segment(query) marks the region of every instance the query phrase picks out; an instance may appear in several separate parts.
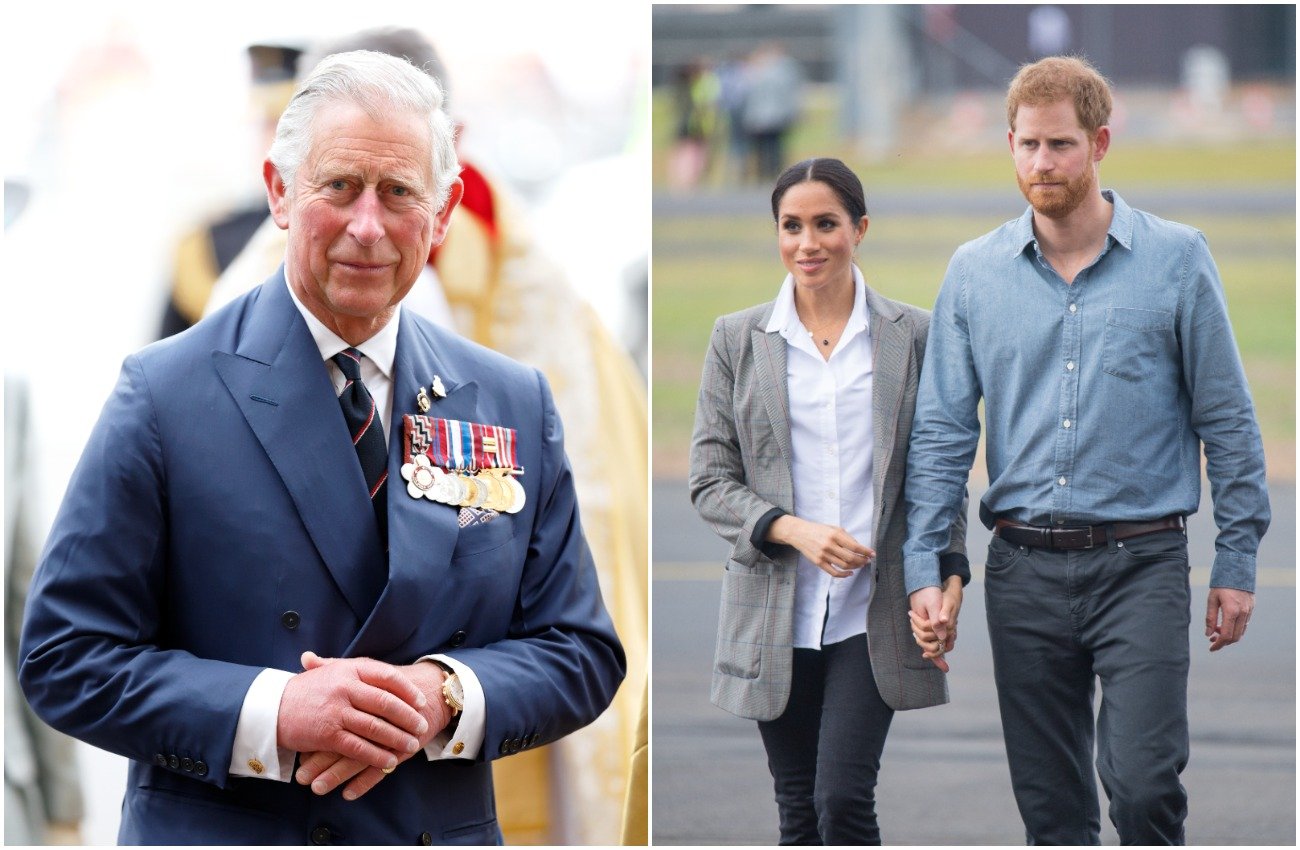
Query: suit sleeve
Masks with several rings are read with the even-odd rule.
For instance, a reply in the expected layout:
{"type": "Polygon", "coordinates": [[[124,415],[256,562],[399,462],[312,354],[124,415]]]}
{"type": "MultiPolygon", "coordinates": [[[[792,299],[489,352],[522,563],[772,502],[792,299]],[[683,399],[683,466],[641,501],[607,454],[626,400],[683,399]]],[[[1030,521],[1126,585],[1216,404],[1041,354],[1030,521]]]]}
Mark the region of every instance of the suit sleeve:
{"type": "Polygon", "coordinates": [[[443,653],[472,669],[482,687],[486,705],[482,758],[490,759],[551,742],[593,721],[609,705],[626,671],[626,658],[602,599],[592,558],[581,528],[572,472],[564,452],[562,427],[547,383],[537,372],[539,433],[543,439],[535,511],[518,592],[507,638],[484,646],[451,650],[443,653]]]}
{"type": "Polygon", "coordinates": [[[224,787],[241,700],[261,668],[199,658],[188,652],[166,648],[168,513],[162,443],[149,390],[140,362],[133,356],[126,363],[71,479],[32,586],[20,648],[20,683],[33,709],[51,726],[101,748],[224,787]]]}
{"type": "Polygon", "coordinates": [[[719,319],[715,324],[702,372],[690,453],[690,494],[695,508],[712,529],[733,546],[732,558],[750,565],[754,564],[760,555],[771,555],[755,544],[755,529],[763,530],[785,511],[762,498],[748,486],[735,417],[733,398],[735,382],[732,357],[726,346],[725,320],[719,319]]]}

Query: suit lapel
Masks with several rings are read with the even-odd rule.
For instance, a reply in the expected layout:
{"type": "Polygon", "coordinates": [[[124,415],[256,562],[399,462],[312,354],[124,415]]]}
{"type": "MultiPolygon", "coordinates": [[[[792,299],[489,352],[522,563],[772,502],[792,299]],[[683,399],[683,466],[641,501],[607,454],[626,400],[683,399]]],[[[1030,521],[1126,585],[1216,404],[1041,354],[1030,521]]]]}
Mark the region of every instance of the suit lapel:
{"type": "Polygon", "coordinates": [[[873,348],[873,364],[872,401],[874,444],[873,453],[874,528],[881,529],[885,505],[884,482],[891,464],[897,433],[898,419],[912,346],[909,329],[900,320],[903,314],[894,303],[880,296],[868,287],[866,291],[873,348]]]}
{"type": "Polygon", "coordinates": [[[252,306],[235,352],[213,352],[214,366],[284,483],[328,571],[360,621],[366,619],[383,585],[384,559],[374,515],[348,430],[320,353],[301,315],[290,299],[282,269],[263,285],[252,306]]]}
{"type": "Polygon", "coordinates": [[[430,392],[431,407],[426,416],[477,422],[478,384],[462,371],[464,364],[452,363],[440,348],[438,340],[403,309],[394,364],[394,390],[389,443],[389,575],[387,587],[347,653],[352,656],[384,657],[400,646],[425,619],[421,612],[435,610],[435,598],[446,584],[439,579],[448,568],[459,533],[458,508],[410,496],[400,472],[405,456],[404,415],[417,413],[416,398],[422,385],[427,390],[437,375],[447,391],[446,398],[436,399],[430,392]]]}
{"type": "Polygon", "coordinates": [[[755,380],[776,441],[788,470],[793,470],[793,455],[788,408],[787,363],[787,348],[785,339],[777,332],[768,333],[763,330],[771,313],[770,308],[757,326],[751,332],[751,345],[754,356],[755,380]]]}

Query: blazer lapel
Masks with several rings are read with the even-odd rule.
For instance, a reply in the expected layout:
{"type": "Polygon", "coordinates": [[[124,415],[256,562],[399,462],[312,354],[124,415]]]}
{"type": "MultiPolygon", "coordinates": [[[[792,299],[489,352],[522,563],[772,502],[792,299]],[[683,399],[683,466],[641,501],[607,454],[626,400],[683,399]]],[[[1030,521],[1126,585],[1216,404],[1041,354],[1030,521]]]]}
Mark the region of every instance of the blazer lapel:
{"type": "Polygon", "coordinates": [[[214,366],[283,481],[327,569],[359,620],[367,618],[383,585],[385,565],[374,514],[355,452],[326,368],[308,328],[289,295],[282,268],[262,286],[252,306],[235,353],[214,351],[214,366]]]}
{"type": "Polygon", "coordinates": [[[759,390],[776,441],[788,470],[793,469],[793,453],[788,410],[787,359],[786,340],[777,332],[768,333],[763,330],[772,312],[769,308],[761,319],[759,325],[751,331],[751,346],[754,358],[755,382],[759,390]]]}
{"type": "Polygon", "coordinates": [[[463,370],[465,364],[453,363],[441,349],[437,338],[402,310],[394,367],[394,390],[389,443],[389,485],[388,504],[389,556],[388,582],[371,615],[347,652],[352,656],[385,657],[401,646],[426,618],[420,613],[434,610],[436,597],[444,585],[439,579],[450,564],[459,533],[458,508],[410,496],[400,472],[405,456],[404,415],[419,413],[415,402],[420,388],[424,386],[431,402],[428,417],[477,421],[478,385],[463,370]],[[434,398],[428,388],[437,375],[448,393],[443,399],[434,398]]]}
{"type": "Polygon", "coordinates": [[[873,348],[873,366],[872,401],[874,444],[873,451],[873,478],[875,529],[881,529],[885,505],[884,488],[886,474],[891,464],[897,433],[898,420],[912,347],[910,333],[900,320],[903,314],[893,302],[880,296],[868,287],[866,291],[873,348]]]}

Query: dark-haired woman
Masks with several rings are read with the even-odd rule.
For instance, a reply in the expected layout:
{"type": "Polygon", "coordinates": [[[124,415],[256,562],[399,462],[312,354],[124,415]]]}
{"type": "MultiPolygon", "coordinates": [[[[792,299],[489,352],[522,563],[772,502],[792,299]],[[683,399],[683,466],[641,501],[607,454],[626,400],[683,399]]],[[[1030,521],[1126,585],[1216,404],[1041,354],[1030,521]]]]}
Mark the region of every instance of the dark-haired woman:
{"type": "Polygon", "coordinates": [[[714,327],[702,377],[690,458],[692,499],[701,516],[734,547],[726,565],[711,697],[716,706],[757,721],[775,783],[782,844],[880,844],[873,793],[892,712],[947,702],[944,653],[952,648],[968,565],[964,551],[964,520],[953,527],[950,547],[941,559],[943,606],[939,624],[911,617],[903,583],[901,547],[907,534],[902,492],[910,427],[928,325],[928,312],[887,299],[867,286],[854,255],[870,224],[861,182],[840,160],[819,157],[793,165],[780,176],[771,195],[779,252],[788,273],[774,301],[720,318],[714,327]]]}

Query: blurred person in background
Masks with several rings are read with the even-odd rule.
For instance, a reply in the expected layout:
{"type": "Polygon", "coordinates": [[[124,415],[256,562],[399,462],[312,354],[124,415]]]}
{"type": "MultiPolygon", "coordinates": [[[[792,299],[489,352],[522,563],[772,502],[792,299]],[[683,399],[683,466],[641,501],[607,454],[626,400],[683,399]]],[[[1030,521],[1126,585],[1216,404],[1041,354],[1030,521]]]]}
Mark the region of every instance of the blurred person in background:
{"type": "Polygon", "coordinates": [[[20,649],[20,679],[33,708],[55,725],[132,760],[119,840],[124,843],[500,843],[489,761],[555,740],[594,719],[606,708],[626,668],[583,536],[556,411],[542,375],[428,323],[399,304],[445,231],[462,190],[451,125],[436,81],[404,61],[373,52],[333,55],[305,80],[282,119],[263,171],[274,221],[289,232],[285,266],[221,314],[128,358],[70,485],[33,586],[20,649]],[[462,430],[464,457],[426,435],[473,422],[493,427],[462,430]]]}
{"type": "MultiPolygon", "coordinates": [[[[587,537],[614,621],[627,653],[630,680],[644,679],[646,667],[648,548],[646,398],[645,381],[594,310],[571,286],[563,271],[534,238],[519,200],[501,182],[470,161],[461,160],[460,177],[466,187],[443,242],[435,246],[403,306],[432,321],[540,370],[548,377],[565,430],[587,537]]],[[[506,838],[513,843],[616,843],[628,760],[636,740],[639,704],[635,689],[624,688],[597,723],[553,746],[495,764],[499,814],[506,838]]],[[[299,59],[299,75],[306,75],[324,54],[366,48],[405,58],[446,85],[449,74],[430,41],[409,27],[366,30],[318,45],[299,59]]],[[[217,283],[205,310],[211,314],[274,271],[284,253],[285,233],[267,220],[217,283]]],[[[449,95],[449,111],[455,116],[454,88],[449,95]]]]}
{"type": "Polygon", "coordinates": [[[748,92],[748,71],[746,57],[743,53],[736,53],[723,62],[718,68],[720,116],[725,120],[727,142],[726,177],[730,182],[744,184],[749,178],[750,159],[749,140],[743,128],[743,113],[745,98],[748,92]]]}
{"type": "MultiPolygon", "coordinates": [[[[256,196],[194,229],[179,240],[174,257],[171,285],[157,337],[165,338],[192,326],[202,317],[217,279],[242,250],[259,227],[269,219],[265,197],[256,196]]],[[[295,46],[279,44],[255,44],[248,47],[252,101],[259,121],[264,151],[274,137],[276,123],[293,94],[296,64],[302,50],[295,46]]]]}
{"type": "Polygon", "coordinates": [[[674,102],[677,113],[674,144],[670,164],[670,185],[677,189],[693,189],[709,171],[720,118],[720,81],[708,59],[700,58],[681,69],[674,90],[674,102]]]}
{"type": "Polygon", "coordinates": [[[79,824],[83,816],[83,804],[73,740],[52,729],[35,715],[22,697],[17,677],[19,639],[29,587],[44,536],[34,515],[36,481],[30,470],[28,395],[26,381],[6,373],[4,381],[5,687],[4,771],[5,775],[4,843],[8,846],[50,844],[76,845],[81,843],[79,824]]]}
{"type": "Polygon", "coordinates": [[[936,301],[912,434],[906,485],[909,534],[905,550],[906,586],[914,613],[925,618],[941,610],[942,552],[976,453],[983,399],[989,484],[979,514],[993,533],[985,566],[986,608],[1004,738],[1015,796],[1030,844],[1099,845],[1100,819],[1094,765],[1110,803],[1109,814],[1123,844],[1184,844],[1188,799],[1179,778],[1189,759],[1187,696],[1191,594],[1185,523],[1199,506],[1202,446],[1219,529],[1203,625],[1212,652],[1241,640],[1254,607],[1256,551],[1271,519],[1261,439],[1216,266],[1201,232],[1130,208],[1114,190],[1100,190],[1099,167],[1111,144],[1109,84],[1088,62],[1077,58],[1052,57],[1021,67],[1007,94],[1008,141],[1021,191],[1030,204],[1022,216],[956,251],[936,301]],[[1101,684],[1100,711],[1093,717],[1095,680],[1101,684]]]}
{"type": "Polygon", "coordinates": [[[755,158],[755,171],[760,181],[775,180],[784,165],[786,138],[799,119],[803,90],[804,75],[797,62],[778,44],[772,43],[756,49],[749,62],[747,70],[747,85],[741,117],[743,127],[755,158]]]}
{"type": "Polygon", "coordinates": [[[900,502],[909,431],[929,322],[927,311],[889,300],[867,285],[854,255],[870,224],[861,182],[839,159],[817,158],[794,164],[778,178],[771,199],[780,255],[788,273],[774,301],[720,318],[714,327],[702,375],[690,456],[690,491],[696,510],[733,548],[725,570],[711,697],[714,705],[757,722],[775,784],[782,844],[881,844],[874,799],[881,756],[893,712],[947,703],[945,652],[953,648],[964,585],[970,578],[963,516],[951,518],[942,555],[943,601],[930,620],[910,619],[903,583],[901,549],[907,529],[900,502]]]}

